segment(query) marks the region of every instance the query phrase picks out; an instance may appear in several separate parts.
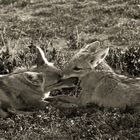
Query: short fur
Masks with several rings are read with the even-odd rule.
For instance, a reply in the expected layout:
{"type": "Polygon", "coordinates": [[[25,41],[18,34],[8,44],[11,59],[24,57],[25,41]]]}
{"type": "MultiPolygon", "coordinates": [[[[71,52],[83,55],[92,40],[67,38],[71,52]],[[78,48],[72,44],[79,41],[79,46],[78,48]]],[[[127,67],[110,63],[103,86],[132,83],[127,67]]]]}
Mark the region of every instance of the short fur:
{"type": "Polygon", "coordinates": [[[14,73],[9,74],[0,76],[0,116],[4,117],[8,115],[9,113],[13,113],[22,110],[26,110],[28,111],[34,109],[44,109],[46,106],[46,102],[42,101],[42,99],[44,96],[44,94],[52,90],[57,89],[64,87],[74,86],[73,85],[73,80],[72,78],[68,79],[62,79],[63,75],[62,76],[62,71],[57,68],[45,58],[45,55],[41,48],[37,47],[38,56],[37,59],[37,67],[34,67],[28,70],[18,71],[14,73]]]}
{"type": "Polygon", "coordinates": [[[138,108],[140,107],[140,79],[138,78],[135,79],[131,78],[121,75],[116,74],[110,67],[107,63],[103,62],[104,59],[108,53],[108,51],[106,48],[102,49],[99,42],[98,41],[91,44],[86,47],[85,46],[84,56],[80,51],[77,58],[75,57],[71,60],[64,73],[65,73],[66,77],[76,76],[80,78],[81,82],[81,87],[82,89],[79,97],[77,98],[69,96],[62,96],[51,97],[46,100],[51,102],[55,101],[58,101],[61,106],[61,107],[65,107],[65,103],[68,107],[75,106],[84,106],[88,104],[89,103],[95,103],[99,105],[99,106],[124,108],[127,106],[132,106],[138,108]],[[99,69],[95,69],[96,66],[99,66],[99,69]],[[86,58],[87,52],[89,52],[88,56],[86,58]],[[73,68],[77,67],[77,71],[73,68]],[[78,72],[78,68],[79,66],[79,71],[78,72]],[[88,61],[87,59],[89,57],[88,61]],[[88,68],[88,70],[85,69],[88,68]],[[82,55],[79,54],[81,53],[82,55]],[[84,59],[81,58],[83,57],[84,59]],[[67,73],[68,70],[68,75],[67,73]],[[61,105],[60,103],[61,100],[61,105]]]}

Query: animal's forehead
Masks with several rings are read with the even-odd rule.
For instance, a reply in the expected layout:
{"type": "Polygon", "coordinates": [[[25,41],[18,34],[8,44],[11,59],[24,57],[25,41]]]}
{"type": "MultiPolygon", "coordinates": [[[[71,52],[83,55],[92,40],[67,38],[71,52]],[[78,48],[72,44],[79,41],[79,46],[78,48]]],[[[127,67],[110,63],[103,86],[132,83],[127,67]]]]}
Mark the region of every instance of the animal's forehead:
{"type": "Polygon", "coordinates": [[[67,64],[65,68],[69,69],[69,70],[74,67],[81,67],[88,66],[88,61],[87,61],[83,59],[77,59],[79,60],[72,61],[67,64]]]}

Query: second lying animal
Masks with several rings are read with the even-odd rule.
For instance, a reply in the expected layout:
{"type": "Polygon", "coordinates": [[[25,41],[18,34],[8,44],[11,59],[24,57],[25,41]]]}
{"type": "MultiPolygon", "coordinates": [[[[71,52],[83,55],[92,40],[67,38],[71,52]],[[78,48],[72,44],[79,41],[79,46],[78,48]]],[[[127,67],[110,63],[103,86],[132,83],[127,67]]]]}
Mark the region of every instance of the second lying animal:
{"type": "Polygon", "coordinates": [[[109,48],[104,48],[99,44],[101,43],[97,41],[87,46],[74,56],[70,62],[66,67],[64,70],[65,76],[66,77],[79,77],[81,81],[81,85],[80,85],[82,89],[80,94],[78,98],[71,96],[67,96],[63,95],[54,97],[50,97],[45,100],[52,102],[58,103],[60,107],[65,107],[65,105],[70,106],[71,106],[71,104],[79,106],[84,106],[88,104],[89,103],[94,103],[100,106],[109,107],[113,107],[124,108],[127,106],[131,106],[136,108],[140,108],[140,79],[138,78],[133,79],[125,76],[116,74],[110,67],[107,63],[103,62],[104,59],[108,53],[109,48]],[[97,70],[95,66],[102,65],[102,70],[97,70]],[[86,56],[88,52],[89,54],[89,58],[87,62],[87,58],[85,61],[85,54],[86,56]]]}
{"type": "Polygon", "coordinates": [[[45,55],[41,48],[37,47],[38,56],[37,59],[37,66],[32,68],[28,70],[18,72],[5,75],[0,75],[0,115],[1,117],[5,117],[10,113],[15,113],[18,111],[24,111],[24,110],[28,111],[34,109],[42,109],[46,107],[46,103],[41,99],[43,98],[45,93],[55,89],[58,89],[64,87],[69,87],[74,86],[75,80],[78,80],[74,78],[62,79],[63,75],[62,76],[62,71],[57,68],[45,58],[45,55]]]}

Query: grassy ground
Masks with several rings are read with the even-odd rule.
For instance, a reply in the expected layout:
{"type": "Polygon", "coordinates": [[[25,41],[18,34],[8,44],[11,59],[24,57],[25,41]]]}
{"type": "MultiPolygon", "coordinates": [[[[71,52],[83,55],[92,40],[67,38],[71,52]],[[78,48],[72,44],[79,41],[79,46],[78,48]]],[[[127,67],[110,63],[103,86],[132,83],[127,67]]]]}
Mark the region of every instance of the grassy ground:
{"type": "MultiPolygon", "coordinates": [[[[16,64],[13,66],[20,66],[23,64],[27,65],[22,54],[20,60],[17,65],[17,54],[28,51],[31,43],[41,46],[43,48],[51,48],[52,45],[57,51],[57,64],[60,65],[67,61],[67,55],[73,54],[74,50],[81,48],[84,44],[89,43],[95,40],[100,40],[103,44],[107,44],[111,47],[127,48],[136,47],[134,48],[140,47],[140,4],[138,0],[76,0],[30,0],[30,4],[28,0],[0,0],[0,47],[4,50],[8,48],[9,52],[8,52],[11,56],[9,61],[14,61],[16,57],[16,64]]],[[[30,114],[11,116],[10,118],[0,119],[0,140],[10,139],[17,140],[23,140],[30,139],[39,140],[44,139],[49,140],[62,139],[100,140],[140,140],[140,114],[131,110],[122,111],[117,109],[112,109],[100,108],[97,106],[88,106],[90,107],[67,110],[60,110],[50,107],[43,111],[30,113],[30,114]]],[[[31,58],[28,55],[27,58],[31,58]]]]}

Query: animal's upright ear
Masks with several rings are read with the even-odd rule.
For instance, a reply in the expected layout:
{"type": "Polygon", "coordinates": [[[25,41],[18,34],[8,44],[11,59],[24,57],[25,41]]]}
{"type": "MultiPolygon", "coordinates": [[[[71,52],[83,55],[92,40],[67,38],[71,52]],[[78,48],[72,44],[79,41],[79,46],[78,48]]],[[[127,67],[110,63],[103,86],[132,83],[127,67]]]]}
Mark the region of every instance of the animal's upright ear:
{"type": "Polygon", "coordinates": [[[99,41],[95,41],[95,42],[88,44],[84,49],[90,53],[95,53],[101,46],[99,41]]]}
{"type": "Polygon", "coordinates": [[[99,42],[96,42],[96,43],[88,45],[89,49],[88,48],[89,52],[89,56],[88,61],[92,69],[93,68],[94,68],[102,62],[106,57],[108,55],[109,49],[108,47],[99,45],[99,42]]]}
{"type": "Polygon", "coordinates": [[[24,75],[24,79],[25,77],[26,81],[34,85],[39,86],[37,85],[42,85],[44,80],[43,78],[43,74],[35,72],[25,72],[24,75]]]}
{"type": "Polygon", "coordinates": [[[86,55],[87,56],[91,53],[95,53],[97,50],[98,49],[100,48],[100,42],[98,41],[96,41],[87,45],[78,52],[78,55],[86,55]]]}
{"type": "Polygon", "coordinates": [[[36,48],[37,52],[37,59],[36,60],[37,66],[41,66],[45,64],[48,64],[49,63],[46,57],[45,58],[45,53],[43,51],[40,47],[36,47],[37,49],[36,48]]]}
{"type": "Polygon", "coordinates": [[[45,53],[43,51],[40,47],[36,47],[37,49],[37,60],[36,58],[37,67],[41,66],[45,64],[45,65],[51,67],[49,66],[53,67],[52,66],[54,67],[54,64],[48,61],[46,57],[45,58],[45,53]]]}
{"type": "Polygon", "coordinates": [[[91,68],[94,68],[104,60],[107,55],[109,51],[109,48],[105,46],[101,45],[99,41],[96,41],[87,45],[83,48],[75,55],[75,59],[80,58],[84,59],[83,60],[83,61],[87,61],[91,68]]]}
{"type": "Polygon", "coordinates": [[[97,54],[95,60],[93,64],[92,62],[92,66],[95,67],[101,63],[106,57],[108,55],[109,49],[110,48],[107,48],[102,51],[98,53],[100,54],[97,54]]]}

